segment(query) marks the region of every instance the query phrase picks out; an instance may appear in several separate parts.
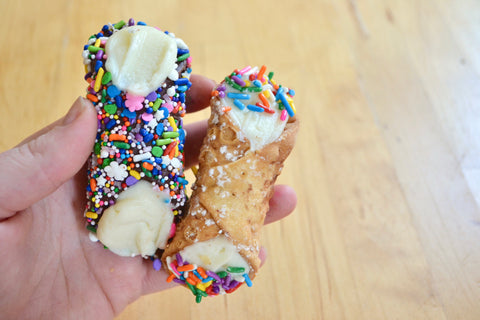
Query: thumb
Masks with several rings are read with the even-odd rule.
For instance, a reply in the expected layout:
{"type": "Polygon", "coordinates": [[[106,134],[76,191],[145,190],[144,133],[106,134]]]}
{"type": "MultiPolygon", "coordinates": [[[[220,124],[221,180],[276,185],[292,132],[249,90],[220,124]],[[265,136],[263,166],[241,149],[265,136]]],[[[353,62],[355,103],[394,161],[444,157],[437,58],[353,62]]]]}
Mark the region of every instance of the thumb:
{"type": "Polygon", "coordinates": [[[66,116],[48,127],[41,130],[23,143],[16,147],[0,154],[0,219],[8,218],[16,212],[27,208],[36,202],[50,194],[66,181],[72,177],[82,168],[92,149],[96,133],[96,115],[95,110],[89,101],[83,98],[78,98],[74,103],[66,116]]]}

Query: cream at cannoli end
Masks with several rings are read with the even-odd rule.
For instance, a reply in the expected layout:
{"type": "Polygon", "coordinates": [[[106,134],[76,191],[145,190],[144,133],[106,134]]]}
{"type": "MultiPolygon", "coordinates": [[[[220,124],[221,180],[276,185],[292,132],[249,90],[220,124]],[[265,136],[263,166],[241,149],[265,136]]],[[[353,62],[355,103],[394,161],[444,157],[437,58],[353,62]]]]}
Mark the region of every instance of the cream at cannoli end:
{"type": "Polygon", "coordinates": [[[183,41],[171,34],[130,19],[128,23],[121,22],[104,26],[101,32],[90,38],[83,54],[89,86],[87,96],[93,103],[98,113],[99,125],[95,146],[89,165],[87,195],[88,201],[86,215],[89,230],[93,232],[91,239],[98,240],[111,251],[122,256],[134,256],[155,257],[159,249],[164,249],[168,239],[172,236],[186,201],[184,186],[187,182],[183,170],[183,148],[185,136],[182,117],[185,113],[185,93],[191,84],[189,80],[191,59],[188,48],[183,41]]]}
{"type": "Polygon", "coordinates": [[[273,192],[274,183],[282,168],[284,161],[293,148],[298,127],[293,101],[294,91],[285,87],[280,86],[272,79],[273,73],[265,74],[267,68],[263,66],[233,71],[212,93],[211,107],[212,113],[209,120],[208,132],[200,153],[197,180],[194,185],[188,214],[180,224],[172,241],[167,247],[162,258],[170,273],[168,280],[186,285],[195,294],[197,303],[204,297],[233,292],[243,284],[250,286],[259,268],[260,234],[273,192]]]}

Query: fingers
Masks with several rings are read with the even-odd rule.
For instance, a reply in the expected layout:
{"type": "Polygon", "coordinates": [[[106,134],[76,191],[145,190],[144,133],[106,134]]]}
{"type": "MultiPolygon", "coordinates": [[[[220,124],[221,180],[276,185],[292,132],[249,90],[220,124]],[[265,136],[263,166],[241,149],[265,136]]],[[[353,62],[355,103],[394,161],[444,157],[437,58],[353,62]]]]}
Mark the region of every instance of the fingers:
{"type": "Polygon", "coordinates": [[[297,197],[294,189],[289,186],[285,185],[276,185],[274,190],[274,194],[269,203],[270,208],[266,215],[265,224],[268,224],[281,219],[289,215],[295,209],[297,201],[297,197]]]}
{"type": "Polygon", "coordinates": [[[207,132],[207,121],[205,120],[190,124],[185,126],[187,132],[185,144],[185,166],[187,169],[194,165],[198,163],[198,159],[202,143],[207,132]]]}
{"type": "Polygon", "coordinates": [[[73,176],[84,164],[92,149],[97,127],[95,110],[88,100],[79,97],[75,102],[65,117],[46,130],[42,130],[38,133],[27,139],[17,147],[0,154],[0,207],[0,219],[8,218],[16,212],[24,209],[55,191],[59,186],[73,176]]]}
{"type": "Polygon", "coordinates": [[[212,91],[216,85],[215,81],[212,80],[200,75],[191,75],[190,80],[192,84],[191,88],[187,92],[187,99],[186,104],[188,109],[187,110],[189,113],[198,111],[205,108],[209,105],[212,91]]]}

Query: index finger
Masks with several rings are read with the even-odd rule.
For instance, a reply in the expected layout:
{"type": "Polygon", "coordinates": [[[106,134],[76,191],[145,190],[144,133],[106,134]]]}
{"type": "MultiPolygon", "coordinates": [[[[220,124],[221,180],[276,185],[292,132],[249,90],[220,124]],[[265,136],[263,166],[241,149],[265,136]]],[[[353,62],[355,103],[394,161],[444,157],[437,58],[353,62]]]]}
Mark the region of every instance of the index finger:
{"type": "Polygon", "coordinates": [[[215,81],[203,76],[199,75],[192,74],[190,77],[190,81],[192,84],[191,88],[187,92],[187,99],[186,103],[187,107],[187,113],[195,112],[203,109],[209,106],[212,91],[216,85],[215,81]]]}

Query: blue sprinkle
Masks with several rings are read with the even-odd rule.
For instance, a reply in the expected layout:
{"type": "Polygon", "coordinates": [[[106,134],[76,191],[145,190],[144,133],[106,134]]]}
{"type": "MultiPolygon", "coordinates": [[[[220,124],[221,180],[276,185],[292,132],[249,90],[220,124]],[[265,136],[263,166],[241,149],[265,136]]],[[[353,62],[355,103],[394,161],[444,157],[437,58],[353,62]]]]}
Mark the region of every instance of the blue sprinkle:
{"type": "Polygon", "coordinates": [[[206,278],[202,280],[202,283],[206,283],[210,281],[215,280],[213,278],[209,276],[209,277],[206,278]]]}
{"type": "Polygon", "coordinates": [[[193,272],[199,279],[203,279],[203,277],[199,274],[197,270],[193,270],[193,272]]]}
{"type": "Polygon", "coordinates": [[[245,109],[245,105],[237,99],[234,99],[234,103],[236,107],[237,106],[240,110],[244,110],[245,109]]]}
{"type": "Polygon", "coordinates": [[[246,273],[244,274],[243,275],[243,276],[248,287],[252,287],[253,284],[247,273],[246,273]]]}
{"type": "Polygon", "coordinates": [[[163,113],[161,119],[164,119],[168,117],[169,113],[168,109],[166,107],[162,107],[158,109],[157,112],[161,112],[163,113]]]}
{"type": "Polygon", "coordinates": [[[104,37],[104,34],[100,33],[97,33],[96,37],[98,38],[103,37],[104,37]]]}
{"type": "Polygon", "coordinates": [[[99,72],[97,71],[103,66],[103,62],[101,60],[97,60],[95,63],[95,72],[99,72]]]}
{"type": "Polygon", "coordinates": [[[187,85],[189,81],[188,78],[181,78],[175,81],[176,86],[177,85],[187,85]]]}
{"type": "Polygon", "coordinates": [[[114,85],[112,85],[107,88],[107,94],[111,97],[115,97],[119,95],[120,95],[121,91],[114,85]]]}
{"type": "Polygon", "coordinates": [[[178,86],[177,91],[182,92],[183,92],[187,91],[188,87],[185,85],[181,86],[178,86]]]}
{"type": "Polygon", "coordinates": [[[249,104],[248,106],[247,104],[247,108],[252,111],[257,112],[263,112],[264,110],[264,109],[255,105],[253,105],[249,104]]]}
{"type": "Polygon", "coordinates": [[[159,172],[157,168],[155,166],[152,170],[152,174],[155,176],[159,174],[159,172]]]}
{"type": "Polygon", "coordinates": [[[183,185],[188,185],[188,181],[185,179],[181,177],[177,177],[177,179],[176,177],[177,181],[183,185]]]}
{"type": "Polygon", "coordinates": [[[139,132],[142,136],[146,136],[148,133],[148,132],[145,128],[141,128],[139,132]]]}
{"type": "Polygon", "coordinates": [[[183,103],[185,103],[186,99],[185,98],[185,92],[184,94],[183,92],[179,94],[179,100],[183,103]]]}
{"type": "Polygon", "coordinates": [[[288,92],[292,98],[293,97],[295,96],[295,91],[293,89],[289,89],[289,92],[288,92]]]}
{"type": "Polygon", "coordinates": [[[179,55],[179,56],[184,54],[189,53],[189,49],[177,49],[177,55],[179,55]]]}
{"type": "Polygon", "coordinates": [[[179,134],[179,137],[180,143],[183,143],[181,144],[185,143],[185,130],[181,129],[178,130],[179,134]]]}
{"type": "Polygon", "coordinates": [[[105,31],[109,30],[109,26],[108,25],[104,25],[102,28],[103,31],[105,31]]]}
{"type": "Polygon", "coordinates": [[[262,83],[258,80],[254,80],[253,83],[256,87],[262,87],[262,83]]]}
{"type": "Polygon", "coordinates": [[[111,120],[113,121],[109,121],[106,125],[106,128],[109,130],[113,128],[116,124],[116,121],[115,120],[111,120]]]}
{"type": "Polygon", "coordinates": [[[154,136],[152,133],[148,133],[148,134],[144,136],[144,140],[142,140],[146,143],[151,142],[149,141],[153,140],[154,136]]]}
{"type": "Polygon", "coordinates": [[[238,93],[232,92],[228,92],[227,95],[228,98],[235,99],[247,100],[250,99],[250,95],[248,94],[238,93]]]}
{"type": "Polygon", "coordinates": [[[145,22],[139,21],[138,20],[137,25],[145,25],[143,26],[147,25],[145,22]]]}
{"type": "Polygon", "coordinates": [[[123,108],[124,106],[123,100],[121,96],[120,95],[116,95],[114,99],[115,99],[115,104],[116,104],[118,108],[123,108]]]}
{"type": "Polygon", "coordinates": [[[279,97],[282,103],[285,107],[289,116],[292,117],[295,115],[295,114],[292,108],[287,100],[287,99],[284,92],[283,93],[283,89],[282,91],[279,95],[279,97]]]}
{"type": "Polygon", "coordinates": [[[192,71],[192,69],[191,68],[187,68],[187,73],[191,73],[192,71]]]}
{"type": "Polygon", "coordinates": [[[126,117],[130,119],[134,119],[136,118],[136,114],[135,112],[131,112],[127,109],[124,109],[121,114],[121,115],[126,117]]]}
{"type": "Polygon", "coordinates": [[[155,160],[155,161],[157,164],[161,164],[162,163],[162,159],[160,157],[156,157],[155,160]]]}
{"type": "Polygon", "coordinates": [[[87,44],[85,45],[84,46],[84,50],[88,50],[89,45],[87,44]]]}
{"type": "Polygon", "coordinates": [[[156,134],[160,136],[162,135],[164,130],[164,126],[160,124],[156,126],[155,130],[156,134]]]}
{"type": "Polygon", "coordinates": [[[153,108],[149,107],[146,109],[147,114],[148,113],[149,114],[153,113],[153,108]]]}

